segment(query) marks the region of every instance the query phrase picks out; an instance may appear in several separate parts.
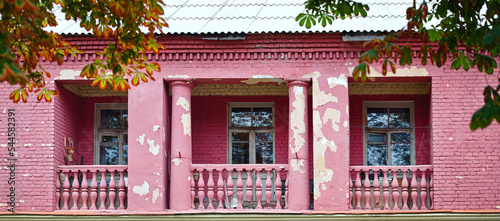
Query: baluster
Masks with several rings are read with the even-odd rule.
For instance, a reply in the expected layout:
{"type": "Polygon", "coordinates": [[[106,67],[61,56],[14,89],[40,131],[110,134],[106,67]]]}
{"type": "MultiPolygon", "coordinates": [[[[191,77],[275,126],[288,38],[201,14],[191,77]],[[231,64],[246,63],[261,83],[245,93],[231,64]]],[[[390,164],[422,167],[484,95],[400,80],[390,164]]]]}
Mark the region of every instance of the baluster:
{"type": "Polygon", "coordinates": [[[238,204],[237,209],[243,209],[242,203],[243,199],[243,191],[242,193],[243,188],[242,173],[242,169],[237,169],[238,178],[237,181],[237,194],[238,204]]]}
{"type": "Polygon", "coordinates": [[[106,209],[105,200],[106,202],[106,195],[107,195],[106,191],[107,187],[106,180],[106,170],[100,171],[101,173],[101,179],[99,187],[99,195],[101,203],[99,209],[106,209]]]}
{"type": "Polygon", "coordinates": [[[261,174],[262,170],[257,170],[256,173],[257,178],[256,181],[256,196],[257,204],[256,209],[262,209],[262,195],[263,197],[262,188],[262,183],[261,174]]]}
{"type": "Polygon", "coordinates": [[[426,174],[426,170],[424,169],[420,172],[422,173],[420,185],[420,195],[421,203],[420,210],[425,210],[427,209],[426,205],[427,199],[427,187],[426,174]]]}
{"type": "Polygon", "coordinates": [[[408,204],[408,185],[409,187],[407,175],[408,169],[404,169],[402,172],[403,172],[402,189],[402,196],[403,200],[402,204],[403,208],[401,209],[406,210],[408,210],[409,209],[408,204]]]}
{"type": "Polygon", "coordinates": [[[418,170],[415,169],[411,170],[412,177],[411,184],[411,190],[412,206],[411,210],[416,210],[417,208],[417,196],[418,198],[417,189],[417,171],[418,170]]]}
{"type": "Polygon", "coordinates": [[[398,170],[395,170],[395,171],[391,169],[392,175],[393,176],[391,185],[392,187],[392,195],[394,203],[393,208],[393,210],[398,209],[399,209],[399,183],[397,177],[398,170]]]}
{"type": "Polygon", "coordinates": [[[109,184],[109,194],[110,204],[109,209],[115,209],[118,207],[115,205],[116,191],[116,185],[115,174],[115,170],[111,170],[110,173],[111,176],[109,184]]]}
{"type": "Polygon", "coordinates": [[[349,191],[348,195],[349,194],[348,208],[351,209],[353,209],[353,189],[352,174],[353,170],[350,170],[348,173],[348,179],[349,191]]]}
{"type": "Polygon", "coordinates": [[[88,188],[87,174],[87,170],[83,170],[85,171],[81,171],[82,175],[82,182],[81,187],[82,191],[81,195],[82,201],[82,209],[83,209],[85,205],[87,207],[84,209],[90,209],[90,205],[88,203],[88,188]]]}
{"type": "Polygon", "coordinates": [[[370,195],[371,195],[370,191],[370,187],[369,174],[370,170],[366,170],[365,172],[364,170],[365,177],[363,189],[364,193],[365,206],[365,210],[369,210],[370,208],[370,195]]]}
{"type": "Polygon", "coordinates": [[[432,170],[428,171],[430,172],[429,176],[430,178],[430,182],[429,193],[428,193],[430,196],[430,209],[433,210],[434,208],[434,196],[433,185],[434,181],[433,178],[432,174],[433,176],[433,172],[432,170]]]}
{"type": "Polygon", "coordinates": [[[68,172],[64,172],[65,178],[64,182],[63,183],[63,209],[67,210],[71,209],[69,207],[69,198],[70,194],[69,191],[70,189],[69,176],[68,172]]]}
{"type": "Polygon", "coordinates": [[[64,182],[61,179],[61,171],[59,171],[55,174],[57,174],[56,181],[56,200],[57,204],[56,205],[56,209],[61,209],[61,204],[60,206],[61,198],[61,182],[64,182]]]}
{"type": "Polygon", "coordinates": [[[92,171],[93,179],[92,177],[91,188],[91,195],[90,193],[91,199],[91,209],[93,210],[97,210],[96,204],[97,204],[97,185],[97,171],[93,170],[95,171],[92,171]]]}
{"type": "Polygon", "coordinates": [[[253,188],[252,177],[253,169],[247,169],[247,178],[246,185],[247,189],[246,190],[246,194],[247,200],[249,204],[250,209],[251,208],[250,204],[252,199],[252,194],[253,188]]]}
{"type": "Polygon", "coordinates": [[[126,192],[125,194],[126,189],[125,186],[125,182],[124,177],[125,171],[119,171],[120,176],[119,185],[118,183],[119,190],[119,194],[118,194],[120,202],[119,210],[120,209],[125,209],[125,207],[124,203],[126,192]]]}
{"type": "Polygon", "coordinates": [[[272,194],[272,186],[271,175],[272,169],[265,170],[267,175],[265,185],[266,185],[266,189],[265,196],[266,196],[267,208],[265,209],[270,209],[271,207],[271,203],[270,205],[272,194]]]}
{"type": "Polygon", "coordinates": [[[385,168],[382,170],[383,174],[383,180],[384,178],[382,185],[383,189],[383,193],[382,193],[384,201],[384,205],[383,209],[386,210],[390,209],[389,208],[389,189],[388,174],[388,170],[389,169],[385,168]]]}
{"type": "Polygon", "coordinates": [[[223,172],[225,171],[224,169],[220,169],[218,173],[218,179],[217,184],[218,190],[217,194],[218,198],[218,205],[217,209],[223,209],[224,192],[223,179],[223,172]]]}
{"type": "Polygon", "coordinates": [[[356,173],[355,188],[356,192],[355,190],[356,203],[355,208],[359,210],[362,209],[361,204],[361,179],[360,175],[361,171],[355,171],[356,173]]]}
{"type": "Polygon", "coordinates": [[[380,203],[379,205],[380,199],[380,185],[379,178],[378,173],[379,175],[379,170],[374,170],[373,172],[374,176],[374,180],[373,184],[374,192],[373,194],[374,198],[374,208],[376,209],[380,209],[380,203]]]}
{"type": "Polygon", "coordinates": [[[71,193],[73,204],[71,208],[69,209],[77,210],[75,209],[79,209],[78,206],[79,190],[78,175],[78,171],[73,171],[73,176],[74,178],[72,184],[71,193]]]}
{"type": "Polygon", "coordinates": [[[281,181],[281,171],[276,170],[276,175],[275,186],[276,192],[275,190],[276,205],[275,209],[280,209],[282,207],[281,202],[281,198],[282,194],[281,187],[282,186],[281,181]]]}
{"type": "Polygon", "coordinates": [[[287,170],[285,174],[286,174],[285,189],[285,208],[283,209],[288,209],[289,191],[289,176],[290,174],[288,170],[287,170]]]}
{"type": "Polygon", "coordinates": [[[195,189],[195,183],[194,178],[195,170],[191,170],[190,184],[191,186],[191,207],[192,209],[196,209],[195,206],[194,202],[196,194],[195,189]]]}
{"type": "Polygon", "coordinates": [[[198,209],[205,209],[204,202],[205,190],[204,186],[205,186],[203,175],[204,170],[200,170],[202,171],[199,171],[198,186],[198,196],[199,204],[198,209]]]}
{"type": "Polygon", "coordinates": [[[213,173],[213,169],[209,169],[209,176],[207,184],[207,190],[208,188],[207,195],[209,203],[207,209],[214,209],[213,205],[214,191],[214,186],[213,173]]]}
{"type": "Polygon", "coordinates": [[[226,185],[228,189],[228,201],[229,209],[232,209],[232,202],[234,191],[234,185],[232,175],[234,171],[231,168],[231,170],[227,172],[227,185],[226,185]]]}

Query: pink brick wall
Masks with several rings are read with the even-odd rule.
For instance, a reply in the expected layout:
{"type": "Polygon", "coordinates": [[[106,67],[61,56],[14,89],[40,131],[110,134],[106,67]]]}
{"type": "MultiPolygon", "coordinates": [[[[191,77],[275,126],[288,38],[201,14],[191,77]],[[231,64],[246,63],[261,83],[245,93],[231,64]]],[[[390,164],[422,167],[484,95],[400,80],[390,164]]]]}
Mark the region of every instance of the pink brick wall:
{"type": "Polygon", "coordinates": [[[487,82],[496,85],[498,76],[486,77],[484,73],[445,70],[444,74],[432,78],[432,149],[434,173],[435,208],[440,209],[483,210],[499,208],[500,188],[497,184],[500,176],[500,125],[494,121],[487,129],[470,132],[469,124],[472,114],[484,104],[482,92],[487,82]]]}
{"type": "Polygon", "coordinates": [[[414,101],[415,125],[415,146],[416,164],[419,165],[430,164],[430,155],[429,142],[430,138],[429,121],[429,95],[351,95],[349,100],[350,122],[350,165],[356,166],[363,165],[363,114],[362,105],[363,101],[414,101]]]}
{"type": "MultiPolygon", "coordinates": [[[[15,188],[15,192],[16,212],[23,211],[52,211],[54,207],[54,175],[53,171],[54,161],[54,140],[55,136],[54,131],[54,102],[48,104],[44,102],[38,103],[35,96],[30,96],[27,103],[21,103],[15,104],[9,99],[9,94],[18,87],[13,87],[5,83],[0,83],[0,183],[0,212],[8,211],[8,203],[9,187],[15,188]],[[10,173],[6,159],[10,158],[7,146],[8,140],[8,109],[15,109],[15,138],[16,142],[15,149],[15,174],[15,181],[12,186],[8,184],[10,173]]],[[[54,88],[54,84],[47,84],[47,88],[54,88]]]]}
{"type": "MultiPolygon", "coordinates": [[[[74,162],[67,162],[70,164],[78,164],[80,161],[80,156],[85,152],[78,146],[80,133],[79,126],[79,120],[81,116],[79,115],[80,105],[80,97],[68,90],[60,83],[56,83],[56,88],[60,94],[58,98],[54,100],[55,112],[55,138],[54,143],[56,147],[64,147],[64,137],[71,137],[75,146],[77,149],[73,155],[74,162]]],[[[59,151],[55,151],[55,161],[56,165],[64,165],[65,163],[63,153],[60,149],[59,151]]],[[[67,143],[69,144],[69,140],[67,143]]]]}

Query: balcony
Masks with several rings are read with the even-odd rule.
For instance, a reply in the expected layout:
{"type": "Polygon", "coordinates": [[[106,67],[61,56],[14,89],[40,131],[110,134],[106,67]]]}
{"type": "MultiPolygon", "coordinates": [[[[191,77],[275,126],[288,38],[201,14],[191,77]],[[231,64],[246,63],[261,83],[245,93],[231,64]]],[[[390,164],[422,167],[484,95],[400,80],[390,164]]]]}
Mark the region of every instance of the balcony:
{"type": "Polygon", "coordinates": [[[349,196],[350,208],[356,210],[428,210],[433,208],[433,185],[432,174],[433,170],[431,165],[418,165],[416,166],[350,166],[350,173],[351,178],[349,196]]]}
{"type": "Polygon", "coordinates": [[[201,211],[226,210],[253,210],[276,209],[287,209],[288,189],[288,164],[250,164],[242,165],[220,164],[193,164],[191,167],[191,175],[190,179],[191,185],[191,208],[201,211]]]}
{"type": "Polygon", "coordinates": [[[127,208],[127,165],[114,166],[108,165],[85,165],[75,166],[60,166],[56,168],[57,173],[56,176],[59,180],[56,183],[56,202],[58,202],[56,209],[65,210],[123,210],[127,208]]]}

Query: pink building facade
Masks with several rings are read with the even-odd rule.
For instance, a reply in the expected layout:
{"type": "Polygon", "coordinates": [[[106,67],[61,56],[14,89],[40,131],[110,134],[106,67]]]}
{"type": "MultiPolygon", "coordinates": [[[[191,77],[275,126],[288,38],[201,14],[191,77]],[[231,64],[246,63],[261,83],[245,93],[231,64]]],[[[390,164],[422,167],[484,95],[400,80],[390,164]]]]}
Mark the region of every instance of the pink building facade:
{"type": "Polygon", "coordinates": [[[123,214],[287,213],[313,214],[318,213],[411,213],[446,212],[498,213],[500,186],[496,185],[500,171],[499,127],[495,122],[488,129],[471,132],[468,125],[471,116],[482,104],[482,91],[490,77],[473,70],[468,72],[418,65],[397,68],[397,72],[383,77],[375,64],[366,83],[353,81],[351,72],[363,50],[361,41],[344,41],[340,33],[289,34],[246,34],[243,40],[208,40],[200,36],[164,35],[157,39],[168,47],[158,55],[152,54],[147,58],[160,64],[162,70],[154,74],[156,81],[141,84],[125,92],[97,89],[79,77],[80,70],[95,56],[94,51],[107,42],[90,36],[80,35],[65,36],[66,40],[79,47],[87,54],[67,58],[62,66],[41,61],[52,76],[46,83],[61,93],[52,103],[39,103],[31,96],[28,103],[13,104],[7,97],[13,87],[1,84],[0,155],[3,160],[0,172],[0,212],[9,212],[10,207],[21,213],[76,214],[123,214]],[[68,155],[68,145],[75,147],[73,155],[68,155]],[[11,140],[15,150],[9,150],[11,140]],[[7,184],[10,178],[15,184],[7,184]]]}

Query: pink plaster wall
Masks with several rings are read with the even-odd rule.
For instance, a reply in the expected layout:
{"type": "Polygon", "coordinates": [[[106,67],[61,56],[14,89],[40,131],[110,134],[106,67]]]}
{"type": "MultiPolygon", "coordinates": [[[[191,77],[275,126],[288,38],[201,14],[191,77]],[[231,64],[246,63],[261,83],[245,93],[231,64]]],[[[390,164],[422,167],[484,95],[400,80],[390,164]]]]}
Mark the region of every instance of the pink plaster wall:
{"type": "Polygon", "coordinates": [[[429,119],[429,95],[351,95],[349,98],[350,116],[349,114],[350,124],[350,165],[355,166],[359,166],[363,165],[363,114],[362,105],[363,101],[414,101],[415,131],[415,145],[416,165],[423,165],[430,164],[430,147],[429,142],[430,138],[429,119]]]}

